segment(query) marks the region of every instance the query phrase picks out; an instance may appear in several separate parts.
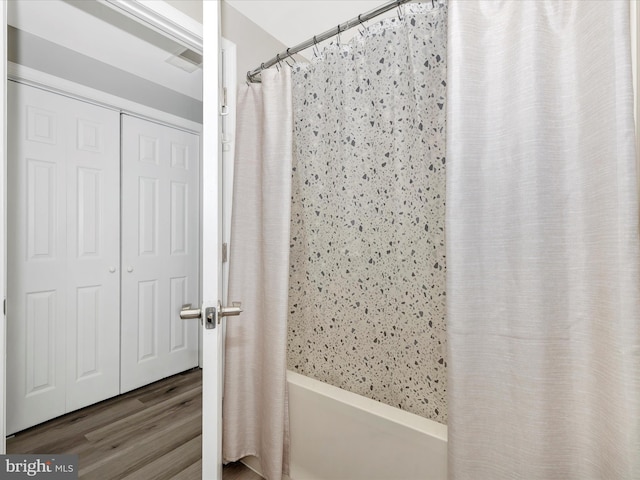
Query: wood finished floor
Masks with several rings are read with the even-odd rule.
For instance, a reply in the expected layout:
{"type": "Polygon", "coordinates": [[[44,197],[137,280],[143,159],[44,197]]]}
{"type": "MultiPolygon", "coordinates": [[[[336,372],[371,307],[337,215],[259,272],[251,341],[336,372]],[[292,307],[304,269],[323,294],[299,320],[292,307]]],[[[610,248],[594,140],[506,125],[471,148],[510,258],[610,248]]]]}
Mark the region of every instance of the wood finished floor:
{"type": "MultiPolygon", "coordinates": [[[[34,453],[79,454],[79,478],[102,480],[162,480],[167,479],[190,480],[201,480],[202,375],[200,369],[194,369],[58,418],[19,433],[7,440],[7,453],[34,453]]],[[[228,464],[223,470],[223,480],[261,480],[260,476],[241,464],[228,464]]]]}

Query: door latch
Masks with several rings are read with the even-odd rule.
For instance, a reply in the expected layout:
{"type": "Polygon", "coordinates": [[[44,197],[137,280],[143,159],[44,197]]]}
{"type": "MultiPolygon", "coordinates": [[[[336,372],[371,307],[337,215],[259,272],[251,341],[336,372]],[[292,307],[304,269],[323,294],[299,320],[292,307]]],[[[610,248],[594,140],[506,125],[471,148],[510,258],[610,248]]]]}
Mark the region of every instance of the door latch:
{"type": "Polygon", "coordinates": [[[216,311],[216,307],[207,307],[206,309],[205,307],[204,325],[206,329],[214,329],[216,326],[216,318],[217,316],[216,311]]]}

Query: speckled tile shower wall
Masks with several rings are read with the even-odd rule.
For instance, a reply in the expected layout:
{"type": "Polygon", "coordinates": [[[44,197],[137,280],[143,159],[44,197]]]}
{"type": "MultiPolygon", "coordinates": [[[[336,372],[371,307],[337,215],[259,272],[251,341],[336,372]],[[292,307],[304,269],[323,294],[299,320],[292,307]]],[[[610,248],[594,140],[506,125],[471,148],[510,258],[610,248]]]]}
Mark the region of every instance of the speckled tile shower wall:
{"type": "Polygon", "coordinates": [[[368,27],[368,32],[346,44],[329,46],[309,65],[296,67],[293,74],[294,154],[288,353],[288,368],[331,384],[446,424],[445,265],[444,221],[445,190],[446,5],[406,4],[403,19],[393,18],[368,27]]]}

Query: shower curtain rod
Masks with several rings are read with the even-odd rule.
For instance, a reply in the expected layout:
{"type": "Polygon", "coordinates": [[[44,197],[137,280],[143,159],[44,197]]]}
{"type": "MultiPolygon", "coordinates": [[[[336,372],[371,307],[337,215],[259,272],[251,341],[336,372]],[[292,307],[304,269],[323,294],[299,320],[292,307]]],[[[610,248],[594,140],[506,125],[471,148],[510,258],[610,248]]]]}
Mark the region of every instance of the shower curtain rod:
{"type": "Polygon", "coordinates": [[[377,8],[365,13],[359,15],[333,28],[313,37],[278,54],[255,69],[248,72],[246,77],[248,82],[255,83],[261,82],[258,76],[265,69],[277,64],[294,54],[313,46],[320,42],[337,35],[351,28],[361,24],[375,17],[412,0],[393,0],[377,8]]]}

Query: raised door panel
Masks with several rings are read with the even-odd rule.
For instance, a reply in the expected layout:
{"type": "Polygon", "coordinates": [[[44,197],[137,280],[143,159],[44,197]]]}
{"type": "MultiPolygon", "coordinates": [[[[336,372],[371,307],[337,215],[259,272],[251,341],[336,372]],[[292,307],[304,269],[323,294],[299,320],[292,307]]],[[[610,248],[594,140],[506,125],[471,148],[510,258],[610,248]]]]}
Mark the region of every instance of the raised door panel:
{"type": "Polygon", "coordinates": [[[57,363],[56,354],[56,345],[54,333],[58,325],[57,318],[57,293],[54,289],[50,291],[32,292],[25,294],[26,305],[25,326],[25,359],[26,363],[25,374],[26,387],[25,389],[26,397],[31,397],[55,390],[58,382],[56,372],[57,363]]]}
{"type": "Polygon", "coordinates": [[[197,136],[169,127],[124,115],[122,119],[123,204],[128,207],[123,209],[122,226],[123,230],[122,335],[121,392],[127,391],[198,365],[198,324],[196,320],[184,321],[179,319],[179,311],[184,303],[198,304],[199,213],[198,198],[199,140],[197,136]]]}
{"type": "Polygon", "coordinates": [[[158,280],[139,281],[137,294],[138,300],[137,323],[137,361],[139,364],[152,361],[157,360],[158,354],[159,307],[158,286],[158,280]]]}
{"type": "Polygon", "coordinates": [[[141,256],[153,257],[158,255],[159,228],[159,178],[154,178],[138,177],[137,201],[138,223],[138,255],[141,256]]]}
{"type": "MultiPolygon", "coordinates": [[[[186,322],[175,316],[171,316],[170,335],[170,353],[189,348],[189,336],[190,322],[186,322]]],[[[190,290],[188,277],[176,277],[170,279],[170,311],[174,312],[179,311],[184,304],[189,302],[188,294],[190,290]]]]}
{"type": "Polygon", "coordinates": [[[187,255],[189,233],[188,231],[189,185],[185,182],[170,182],[170,255],[187,255]]]}
{"type": "Polygon", "coordinates": [[[77,304],[75,309],[77,313],[75,320],[76,322],[76,341],[74,346],[76,353],[74,380],[82,381],[100,374],[102,363],[100,357],[100,338],[99,333],[101,316],[100,311],[101,303],[101,298],[104,294],[101,287],[97,286],[78,287],[75,294],[77,304]]]}
{"type": "Polygon", "coordinates": [[[26,165],[26,190],[27,200],[26,209],[27,223],[26,227],[27,255],[27,261],[42,260],[55,260],[58,253],[56,247],[58,243],[57,234],[58,227],[57,220],[58,201],[57,192],[59,185],[58,177],[60,168],[57,162],[27,158],[23,158],[26,165]]]}

